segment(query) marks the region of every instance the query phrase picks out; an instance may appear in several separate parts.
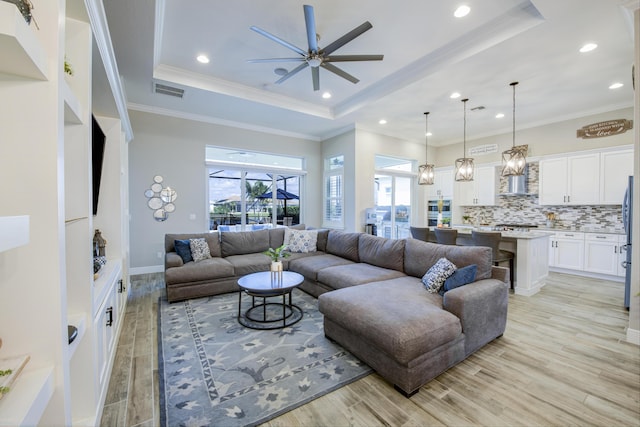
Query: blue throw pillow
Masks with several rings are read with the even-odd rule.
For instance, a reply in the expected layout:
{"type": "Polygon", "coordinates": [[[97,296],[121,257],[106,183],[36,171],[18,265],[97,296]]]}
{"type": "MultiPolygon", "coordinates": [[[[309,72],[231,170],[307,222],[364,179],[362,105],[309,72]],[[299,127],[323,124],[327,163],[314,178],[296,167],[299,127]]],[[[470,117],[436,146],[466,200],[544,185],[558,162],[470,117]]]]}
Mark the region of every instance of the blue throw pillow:
{"type": "Polygon", "coordinates": [[[467,266],[457,269],[450,277],[446,279],[443,286],[440,291],[440,293],[442,296],[445,292],[467,284],[472,283],[475,279],[477,271],[477,267],[476,263],[471,265],[467,266]]]}
{"type": "Polygon", "coordinates": [[[194,261],[193,260],[190,247],[190,240],[175,240],[174,245],[176,252],[182,259],[185,264],[188,262],[194,261]]]}

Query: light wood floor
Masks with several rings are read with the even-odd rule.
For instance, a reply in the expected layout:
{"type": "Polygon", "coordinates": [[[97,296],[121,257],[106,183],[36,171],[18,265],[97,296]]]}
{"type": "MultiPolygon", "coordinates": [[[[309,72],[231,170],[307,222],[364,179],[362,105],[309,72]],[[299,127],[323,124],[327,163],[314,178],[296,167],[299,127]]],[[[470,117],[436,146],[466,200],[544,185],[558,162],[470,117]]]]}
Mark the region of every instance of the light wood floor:
{"type": "MultiPolygon", "coordinates": [[[[373,374],[268,422],[263,426],[437,426],[441,425],[524,426],[640,426],[640,347],[625,342],[628,313],[622,306],[623,284],[562,274],[552,273],[545,287],[533,297],[510,295],[507,330],[503,336],[481,349],[464,361],[421,388],[420,392],[409,399],[404,398],[379,376],[373,374]]],[[[162,274],[132,277],[132,290],[119,343],[101,425],[106,426],[158,426],[157,339],[157,299],[162,293],[162,274]]]]}

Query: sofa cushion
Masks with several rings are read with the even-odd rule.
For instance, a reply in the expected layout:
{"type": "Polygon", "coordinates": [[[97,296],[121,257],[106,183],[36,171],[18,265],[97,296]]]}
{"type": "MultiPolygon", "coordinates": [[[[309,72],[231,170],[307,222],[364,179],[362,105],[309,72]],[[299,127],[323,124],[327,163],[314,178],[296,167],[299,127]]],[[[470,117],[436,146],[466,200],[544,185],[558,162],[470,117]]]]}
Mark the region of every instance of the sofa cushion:
{"type": "Polygon", "coordinates": [[[318,298],[320,311],[333,322],[360,336],[401,364],[406,365],[416,358],[458,338],[462,332],[460,321],[456,316],[442,309],[434,300],[441,299],[438,295],[426,293],[419,279],[409,280],[401,278],[390,281],[376,282],[359,286],[345,288],[323,294],[318,298]]]}
{"type": "Polygon", "coordinates": [[[478,246],[463,246],[443,245],[427,242],[420,241],[416,239],[405,239],[404,273],[416,277],[423,277],[427,270],[441,258],[445,257],[453,263],[459,268],[474,264],[478,265],[476,280],[491,278],[492,258],[492,253],[491,248],[478,246]]]}
{"type": "Polygon", "coordinates": [[[362,262],[389,269],[393,269],[399,271],[404,271],[404,252],[405,240],[388,239],[383,237],[366,234],[362,234],[359,238],[358,249],[358,255],[360,262],[362,262]]]}
{"type": "Polygon", "coordinates": [[[187,284],[191,282],[198,282],[210,280],[212,281],[217,279],[230,278],[234,276],[234,269],[233,265],[224,259],[218,257],[214,257],[198,262],[189,262],[180,267],[175,267],[166,269],[165,274],[165,285],[180,284],[187,284]]]}
{"type": "Polygon", "coordinates": [[[292,255],[288,262],[288,266],[289,270],[296,272],[302,275],[310,281],[317,281],[318,277],[318,272],[326,268],[340,265],[353,264],[353,262],[337,256],[320,252],[316,252],[316,256],[297,257],[293,259],[296,255],[292,255]]]}
{"type": "Polygon", "coordinates": [[[222,256],[227,257],[233,255],[237,255],[261,252],[268,250],[270,246],[269,235],[269,230],[260,230],[256,231],[234,232],[221,232],[221,242],[222,256]]]}
{"type": "Polygon", "coordinates": [[[269,247],[274,248],[278,248],[284,244],[284,238],[285,228],[281,227],[269,229],[269,247]]]}
{"type": "Polygon", "coordinates": [[[358,245],[359,237],[364,233],[348,233],[336,230],[329,230],[326,248],[326,252],[346,259],[355,262],[359,262],[358,249],[358,245]]]}
{"type": "Polygon", "coordinates": [[[388,269],[365,263],[354,263],[352,264],[342,265],[325,268],[319,271],[317,275],[317,281],[322,283],[334,289],[339,289],[371,282],[390,279],[405,276],[403,273],[396,270],[388,269]]]}
{"type": "Polygon", "coordinates": [[[473,264],[468,266],[457,269],[450,277],[446,279],[442,287],[439,292],[441,295],[448,291],[456,288],[462,286],[466,285],[475,281],[477,270],[477,265],[473,264]]]}
{"type": "Polygon", "coordinates": [[[198,262],[206,259],[211,258],[210,250],[208,244],[204,238],[189,239],[191,254],[194,262],[198,262]]]}
{"type": "Polygon", "coordinates": [[[193,260],[190,247],[190,240],[186,239],[174,240],[175,252],[181,257],[184,264],[193,260]]]}
{"type": "Polygon", "coordinates": [[[446,280],[455,272],[457,267],[449,260],[443,257],[438,260],[425,274],[422,278],[422,282],[425,286],[428,292],[433,293],[437,293],[444,284],[446,280]]]}
{"type": "Polygon", "coordinates": [[[187,240],[195,238],[204,238],[209,246],[210,253],[212,257],[221,257],[220,237],[218,232],[208,232],[204,233],[192,233],[170,234],[165,234],[165,253],[175,252],[175,245],[174,247],[175,240],[187,240]]]}
{"type": "Polygon", "coordinates": [[[284,243],[290,253],[300,253],[317,252],[317,230],[303,230],[285,229],[284,243]]]}
{"type": "Polygon", "coordinates": [[[223,258],[234,266],[235,275],[239,277],[255,272],[266,271],[270,269],[271,259],[267,256],[261,253],[249,253],[251,254],[233,255],[223,258]]]}

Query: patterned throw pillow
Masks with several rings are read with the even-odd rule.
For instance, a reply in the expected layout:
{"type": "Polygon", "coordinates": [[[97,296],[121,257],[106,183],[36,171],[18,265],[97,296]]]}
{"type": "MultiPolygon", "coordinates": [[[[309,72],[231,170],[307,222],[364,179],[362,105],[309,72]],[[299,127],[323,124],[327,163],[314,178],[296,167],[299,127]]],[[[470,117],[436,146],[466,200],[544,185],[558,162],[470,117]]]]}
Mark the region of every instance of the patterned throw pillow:
{"type": "Polygon", "coordinates": [[[285,242],[288,251],[294,253],[302,253],[317,252],[317,230],[299,230],[289,229],[288,238],[285,242]]]}
{"type": "Polygon", "coordinates": [[[210,250],[208,244],[204,238],[198,238],[196,239],[190,239],[190,244],[191,254],[194,261],[197,262],[202,260],[211,258],[210,250]]]}
{"type": "Polygon", "coordinates": [[[425,274],[422,279],[422,281],[429,293],[437,293],[443,285],[446,280],[455,272],[457,267],[449,260],[443,257],[438,260],[425,274]]]}

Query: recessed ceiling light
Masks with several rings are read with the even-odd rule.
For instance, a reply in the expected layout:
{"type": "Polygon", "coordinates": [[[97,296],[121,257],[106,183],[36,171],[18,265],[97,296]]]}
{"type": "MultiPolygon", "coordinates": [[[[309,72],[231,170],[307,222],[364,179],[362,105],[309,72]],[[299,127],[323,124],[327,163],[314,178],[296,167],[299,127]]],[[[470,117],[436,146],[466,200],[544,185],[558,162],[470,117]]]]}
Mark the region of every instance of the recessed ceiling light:
{"type": "Polygon", "coordinates": [[[385,119],[380,119],[378,123],[382,125],[383,125],[387,123],[387,120],[385,119]]]}
{"type": "Polygon", "coordinates": [[[460,97],[461,95],[461,94],[457,92],[453,92],[450,96],[451,99],[455,99],[460,97]]]}
{"type": "Polygon", "coordinates": [[[624,86],[622,83],[618,82],[614,83],[609,86],[609,89],[616,89],[620,88],[624,86]]]}
{"type": "Polygon", "coordinates": [[[455,17],[460,18],[466,16],[470,11],[470,7],[466,5],[461,5],[455,10],[454,15],[455,17]]]}
{"type": "Polygon", "coordinates": [[[499,119],[504,118],[505,115],[503,113],[499,113],[497,114],[496,114],[495,118],[499,119]]]}
{"type": "Polygon", "coordinates": [[[587,43],[578,50],[582,53],[590,52],[591,51],[595,50],[598,46],[597,44],[593,43],[587,43]]]}
{"type": "Polygon", "coordinates": [[[201,63],[206,64],[210,62],[209,58],[206,55],[202,54],[200,55],[198,55],[196,59],[197,59],[197,61],[201,63]]]}
{"type": "Polygon", "coordinates": [[[330,92],[325,92],[322,94],[322,98],[327,99],[331,98],[331,96],[332,96],[330,92]]]}
{"type": "Polygon", "coordinates": [[[432,136],[432,132],[428,132],[427,131],[426,136],[432,136]]]}

